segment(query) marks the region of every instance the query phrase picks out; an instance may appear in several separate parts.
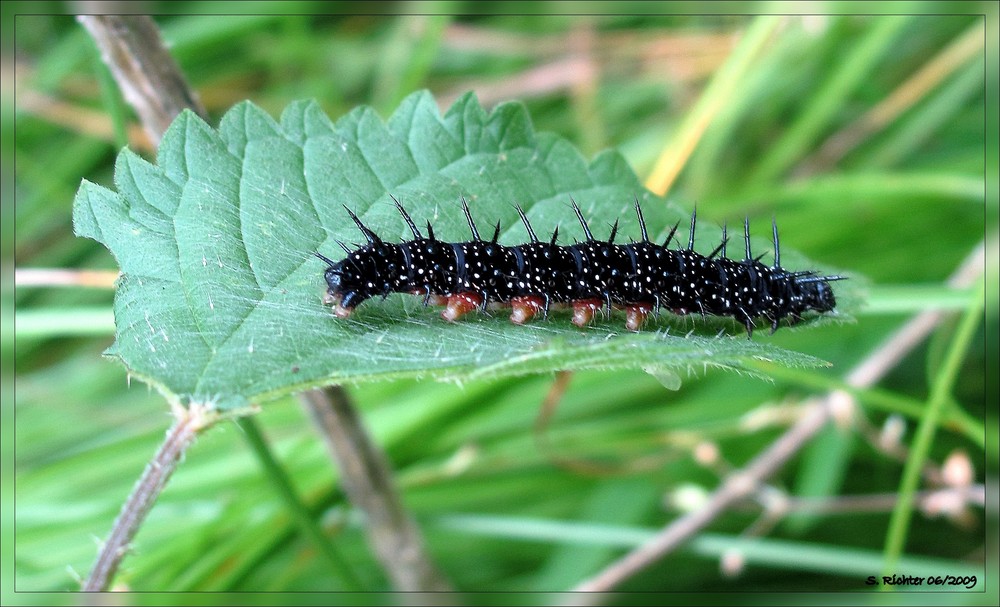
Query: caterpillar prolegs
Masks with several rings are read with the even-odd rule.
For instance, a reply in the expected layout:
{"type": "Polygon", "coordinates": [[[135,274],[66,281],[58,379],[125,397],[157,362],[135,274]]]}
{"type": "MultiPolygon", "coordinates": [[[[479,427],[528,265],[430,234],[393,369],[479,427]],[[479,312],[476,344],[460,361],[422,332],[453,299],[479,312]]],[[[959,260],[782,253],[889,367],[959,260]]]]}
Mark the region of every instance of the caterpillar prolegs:
{"type": "Polygon", "coordinates": [[[775,332],[785,317],[794,325],[806,311],[830,312],[837,304],[830,283],[845,277],[821,275],[812,271],[789,271],[781,267],[777,225],[772,221],[774,260],[769,267],[751,253],[748,218],[744,222],[745,258],[737,261],[726,257],[728,237],[724,226],[722,241],[708,256],[694,251],[696,213],[692,213],[687,247],[669,249],[679,224],[675,225],[661,245],[650,241],[638,199],[634,207],[641,233],[641,240],[616,245],[617,220],[606,242],[595,238],[576,201],[571,205],[586,238],[574,244],[558,245],[558,227],[547,241],[539,239],[520,206],[515,207],[530,237],[527,243],[511,246],[499,244],[500,222],[496,224],[492,238],[482,239],[464,197],[461,204],[473,238],[454,244],[437,239],[429,221],[424,236],[399,201],[392,198],[413,236],[412,240],[396,243],[385,242],[345,206],[346,211],[368,241],[354,251],[340,243],[347,256],[338,262],[316,253],[328,265],[324,276],[328,287],[324,302],[333,305],[336,316],[346,318],[366,299],[398,292],[422,295],[425,304],[446,305],[442,317],[453,322],[472,311],[494,305],[511,306],[511,322],[522,324],[554,307],[572,307],[572,322],[581,327],[589,325],[600,310],[625,309],[627,329],[638,332],[649,316],[665,309],[677,314],[732,316],[752,335],[756,319],[763,318],[775,332]]]}

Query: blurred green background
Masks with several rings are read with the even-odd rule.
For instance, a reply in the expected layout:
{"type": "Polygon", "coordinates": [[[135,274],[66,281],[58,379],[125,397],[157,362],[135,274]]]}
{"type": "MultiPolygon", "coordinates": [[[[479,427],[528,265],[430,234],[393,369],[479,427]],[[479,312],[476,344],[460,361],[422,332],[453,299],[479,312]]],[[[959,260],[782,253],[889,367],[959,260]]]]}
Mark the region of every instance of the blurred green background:
{"type": "MultiPolygon", "coordinates": [[[[897,399],[925,402],[970,291],[947,289],[945,280],[984,239],[995,291],[997,199],[983,195],[987,153],[996,165],[996,96],[995,43],[984,47],[987,17],[995,35],[996,6],[976,3],[892,3],[882,8],[910,16],[841,15],[840,4],[811,5],[824,14],[786,17],[702,134],[669,195],[712,226],[748,216],[760,226],[773,214],[782,226],[782,245],[869,283],[869,301],[854,321],[757,337],[832,362],[827,370],[787,372],[774,382],[693,368],[675,392],[643,372],[576,374],[546,429],[536,422],[552,376],[458,385],[406,381],[350,388],[370,430],[391,460],[407,505],[422,525],[430,552],[457,589],[475,592],[567,590],[625,554],[631,531],[657,530],[773,441],[823,382],[839,381],[914,313],[942,306],[953,314],[879,383],[878,389],[897,399]],[[718,448],[720,460],[703,466],[693,458],[697,446],[718,448]]],[[[245,98],[277,116],[292,99],[315,98],[334,119],[360,104],[371,104],[385,117],[408,92],[427,87],[444,107],[469,89],[488,107],[513,98],[527,104],[537,130],[558,132],[590,156],[607,147],[619,148],[642,179],[649,175],[757,14],[775,6],[744,4],[740,15],[696,15],[702,4],[588,4],[589,15],[556,15],[572,8],[560,3],[499,3],[485,16],[477,3],[392,4],[253,3],[254,16],[199,14],[234,10],[228,3],[147,3],[175,57],[214,118],[245,98]],[[658,15],[596,14],[629,10],[658,15]]],[[[13,294],[6,280],[4,297],[17,305],[16,335],[4,331],[3,356],[16,364],[16,401],[3,400],[4,457],[14,459],[15,519],[4,518],[6,550],[16,540],[13,585],[18,592],[73,590],[86,575],[118,509],[171,422],[165,402],[100,354],[112,342],[111,289],[19,285],[13,294]]],[[[111,186],[114,155],[126,144],[151,159],[154,154],[84,31],[70,15],[72,3],[3,3],[3,37],[16,45],[2,62],[16,82],[16,111],[4,113],[4,152],[15,152],[13,200],[3,192],[3,267],[114,270],[113,258],[101,245],[72,235],[71,202],[82,178],[111,186]]],[[[141,531],[116,583],[123,589],[151,591],[336,591],[339,583],[296,525],[235,424],[208,431],[192,448],[141,531]]],[[[761,527],[759,506],[749,505],[720,517],[704,535],[627,584],[628,591],[869,593],[857,564],[882,553],[889,511],[788,516],[761,527]],[[758,530],[761,538],[735,573],[719,564],[727,545],[758,530]]],[[[825,432],[773,480],[774,491],[838,504],[850,496],[897,492],[903,461],[876,441],[881,429],[902,421],[906,446],[919,420],[914,411],[864,399],[854,419],[825,432]]],[[[359,518],[347,503],[320,440],[296,400],[266,403],[257,419],[276,458],[368,590],[391,588],[366,545],[359,518]]],[[[981,567],[991,546],[983,539],[997,518],[971,506],[963,516],[913,516],[904,558],[922,566],[981,567]]],[[[997,309],[992,304],[961,368],[954,392],[955,405],[980,422],[997,398],[997,382],[984,361],[996,361],[997,309]]],[[[929,454],[932,465],[957,452],[968,456],[977,483],[996,478],[997,458],[975,436],[942,427],[929,454]]],[[[979,592],[951,598],[957,603],[980,604],[979,592]]],[[[984,423],[987,436],[997,436],[996,415],[984,423]]]]}

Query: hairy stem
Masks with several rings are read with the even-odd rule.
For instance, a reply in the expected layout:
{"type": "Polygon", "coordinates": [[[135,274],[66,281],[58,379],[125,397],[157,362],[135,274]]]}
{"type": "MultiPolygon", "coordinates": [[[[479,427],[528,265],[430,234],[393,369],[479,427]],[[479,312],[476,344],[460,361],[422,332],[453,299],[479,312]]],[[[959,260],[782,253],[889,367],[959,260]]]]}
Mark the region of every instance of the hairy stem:
{"type": "Polygon", "coordinates": [[[176,422],[169,430],[163,443],[140,477],[114,523],[111,533],[103,545],[98,558],[82,589],[91,592],[106,591],[128,549],[131,542],[185,452],[200,432],[215,423],[219,417],[218,413],[204,406],[194,404],[186,408],[176,407],[176,422]]]}
{"type": "MultiPolygon", "coordinates": [[[[126,99],[137,112],[152,140],[158,142],[174,117],[187,107],[205,116],[204,110],[164,45],[154,21],[146,16],[95,16],[78,16],[79,21],[91,35],[126,99]]],[[[216,422],[220,415],[206,405],[192,404],[187,407],[175,407],[175,421],[160,449],[143,473],[122,509],[83,589],[87,591],[102,591],[107,589],[128,549],[130,543],[186,450],[200,431],[216,422]]]]}

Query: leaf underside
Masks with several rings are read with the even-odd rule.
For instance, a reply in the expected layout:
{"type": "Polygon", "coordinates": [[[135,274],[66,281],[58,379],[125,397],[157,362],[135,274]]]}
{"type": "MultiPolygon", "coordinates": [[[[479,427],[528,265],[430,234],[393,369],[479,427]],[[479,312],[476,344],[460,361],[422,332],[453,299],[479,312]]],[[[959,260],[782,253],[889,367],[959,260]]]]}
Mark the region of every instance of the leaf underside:
{"type": "MultiPolygon", "coordinates": [[[[132,374],[153,384],[175,403],[213,403],[222,410],[321,385],[415,376],[461,379],[565,370],[635,368],[665,375],[714,365],[741,370],[748,360],[770,360],[784,365],[816,366],[822,361],[736,336],[715,337],[722,325],[697,317],[662,317],[641,334],[625,332],[621,313],[581,331],[559,312],[525,326],[512,325],[503,309],[447,324],[415,297],[401,294],[367,302],[348,320],[336,319],[322,303],[324,265],[312,252],[338,259],[344,255],[337,242],[356,243],[362,238],[342,205],[352,209],[387,241],[410,237],[389,196],[397,196],[421,227],[429,220],[439,238],[456,242],[469,238],[459,201],[464,195],[481,227],[502,221],[501,243],[516,244],[528,239],[513,204],[521,204],[539,235],[559,226],[560,243],[583,238],[569,208],[570,196],[578,202],[598,238],[606,237],[609,224],[622,218],[621,241],[640,236],[631,208],[638,196],[651,231],[662,240],[669,227],[687,215],[645,190],[620,154],[606,151],[588,164],[571,144],[551,134],[535,134],[523,105],[509,102],[487,114],[472,95],[464,96],[442,115],[429,93],[415,93],[385,122],[369,108],[360,108],[333,123],[313,101],[290,104],[278,123],[250,102],[233,107],[215,130],[189,112],[178,117],[163,138],[155,166],[124,149],[114,171],[117,192],[84,181],[73,204],[76,233],[102,242],[114,254],[122,270],[115,298],[116,340],[108,353],[121,359],[132,374]]],[[[702,229],[705,245],[719,236],[702,229]]]]}

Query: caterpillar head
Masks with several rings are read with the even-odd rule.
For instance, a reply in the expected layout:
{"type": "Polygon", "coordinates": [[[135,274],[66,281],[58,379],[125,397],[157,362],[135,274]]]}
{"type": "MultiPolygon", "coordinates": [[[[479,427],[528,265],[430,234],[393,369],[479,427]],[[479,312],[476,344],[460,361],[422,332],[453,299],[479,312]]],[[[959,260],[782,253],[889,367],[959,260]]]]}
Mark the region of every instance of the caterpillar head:
{"type": "Polygon", "coordinates": [[[339,262],[335,262],[318,253],[315,255],[329,265],[323,275],[327,285],[324,303],[334,305],[334,313],[341,318],[348,318],[356,306],[372,296],[382,292],[382,285],[375,285],[370,277],[379,275],[374,270],[374,261],[368,246],[349,253],[347,257],[339,262]]]}
{"type": "Polygon", "coordinates": [[[836,306],[836,299],[832,289],[827,281],[840,280],[844,277],[835,276],[830,277],[818,277],[797,282],[803,289],[802,294],[803,310],[814,310],[818,312],[828,312],[833,310],[836,306]]]}

